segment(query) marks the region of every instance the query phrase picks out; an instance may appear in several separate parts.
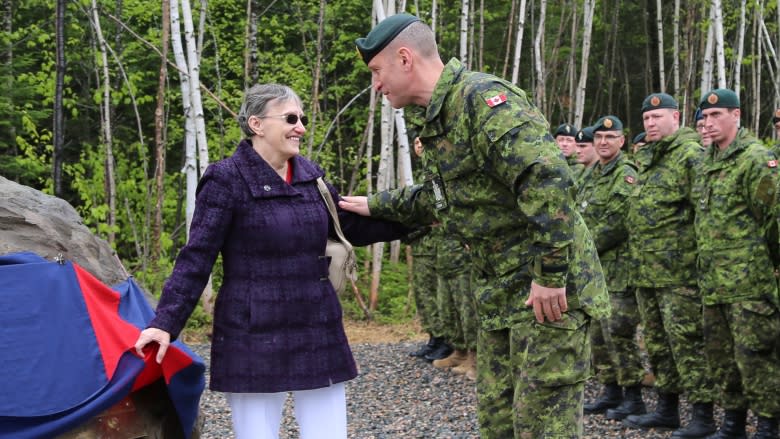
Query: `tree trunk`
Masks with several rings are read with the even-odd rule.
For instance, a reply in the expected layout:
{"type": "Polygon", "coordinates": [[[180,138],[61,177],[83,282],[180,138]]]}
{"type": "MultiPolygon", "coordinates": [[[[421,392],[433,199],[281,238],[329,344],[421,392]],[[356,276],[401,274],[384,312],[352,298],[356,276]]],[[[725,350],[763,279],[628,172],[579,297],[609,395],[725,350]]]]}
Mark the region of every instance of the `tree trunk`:
{"type": "Polygon", "coordinates": [[[469,0],[462,0],[461,6],[460,27],[460,50],[459,55],[461,61],[468,70],[469,67],[468,46],[468,33],[469,11],[469,0]]]}
{"type": "Polygon", "coordinates": [[[713,45],[714,45],[715,24],[713,18],[714,8],[710,8],[710,16],[708,32],[703,56],[702,57],[702,70],[701,93],[703,94],[712,89],[713,45]]]}
{"type": "Polygon", "coordinates": [[[713,19],[716,53],[716,59],[718,87],[721,88],[726,88],[727,86],[725,70],[725,48],[723,28],[723,18],[721,4],[721,0],[712,0],[713,19]]]}
{"type": "Polygon", "coordinates": [[[679,61],[680,57],[680,36],[679,38],[680,28],[679,24],[680,20],[680,0],[675,0],[673,24],[673,62],[672,68],[673,82],[673,87],[672,94],[679,96],[680,86],[680,65],[679,61]]]}
{"type": "Polygon", "coordinates": [[[92,0],[93,25],[95,29],[102,66],[103,94],[101,109],[102,116],[101,121],[101,128],[105,149],[105,192],[108,205],[108,216],[107,218],[108,230],[107,240],[112,246],[115,242],[116,218],[116,189],[114,171],[115,164],[114,163],[111,122],[110,118],[111,110],[111,100],[110,77],[108,66],[107,45],[102,33],[97,6],[96,0],[92,0]]]}
{"type": "Polygon", "coordinates": [[[741,83],[741,68],[744,55],[744,43],[746,28],[746,7],[745,2],[740,2],[740,18],[738,32],[738,38],[736,50],[737,52],[734,62],[733,79],[733,84],[732,88],[738,96],[740,95],[741,83]]]}
{"type": "Polygon", "coordinates": [[[247,16],[245,36],[244,67],[244,89],[247,89],[256,83],[258,78],[257,63],[257,25],[259,5],[259,0],[247,0],[247,16]]]}
{"type": "Polygon", "coordinates": [[[511,82],[518,85],[521,54],[522,50],[522,43],[525,24],[526,8],[526,0],[520,0],[520,5],[518,13],[518,21],[513,64],[512,77],[511,82]]]}
{"type": "MultiPolygon", "coordinates": [[[[311,127],[307,129],[313,134],[316,130],[316,124],[319,112],[319,85],[321,72],[322,58],[322,49],[324,30],[325,13],[327,4],[326,0],[320,0],[320,4],[316,48],[315,64],[313,74],[311,98],[311,127]]],[[[314,134],[308,136],[308,155],[310,158],[313,151],[314,134]]]]}
{"type": "Polygon", "coordinates": [[[545,80],[546,74],[544,66],[544,49],[545,41],[544,37],[546,17],[546,8],[547,4],[546,0],[540,0],[540,8],[538,28],[534,42],[534,52],[536,75],[536,87],[535,98],[536,104],[539,108],[546,109],[546,101],[545,90],[546,84],[545,80]]]}
{"type": "Polygon", "coordinates": [[[53,117],[53,170],[52,174],[54,195],[58,197],[63,197],[62,184],[62,173],[64,142],[64,119],[63,98],[64,80],[66,68],[65,49],[65,32],[64,28],[66,5],[65,0],[56,0],[55,25],[55,37],[56,45],[55,66],[56,72],[53,117]]]}
{"type": "Polygon", "coordinates": [[[659,69],[659,88],[660,92],[666,92],[666,79],[664,61],[663,27],[662,6],[662,0],[657,0],[656,5],[656,20],[657,26],[656,26],[658,42],[658,57],[657,57],[659,69]]]}
{"type": "MultiPolygon", "coordinates": [[[[182,14],[185,32],[187,70],[190,77],[189,81],[191,101],[191,115],[194,119],[198,156],[198,166],[199,170],[198,177],[202,176],[208,166],[209,162],[207,141],[205,131],[205,122],[201,97],[199,76],[200,66],[200,60],[196,43],[192,18],[192,11],[190,5],[189,0],[181,0],[182,14]]],[[[201,9],[201,27],[203,24],[203,18],[207,11],[201,9]]],[[[202,27],[200,32],[203,33],[202,27]]]]}
{"type": "Polygon", "coordinates": [[[509,61],[509,55],[511,50],[512,32],[514,28],[515,9],[517,4],[517,0],[511,0],[509,19],[507,27],[506,38],[506,49],[502,71],[501,77],[506,78],[509,61]]]}
{"type": "Polygon", "coordinates": [[[595,0],[585,0],[584,6],[583,17],[584,30],[583,31],[583,40],[581,65],[575,104],[575,126],[582,126],[583,118],[585,96],[588,73],[588,66],[592,29],[593,16],[595,7],[595,0]]]}
{"type": "Polygon", "coordinates": [[[170,36],[170,0],[162,0],[161,63],[160,67],[155,115],[155,177],[154,175],[156,200],[152,228],[152,245],[151,258],[154,265],[158,264],[161,254],[162,216],[165,196],[164,191],[164,181],[166,165],[165,115],[165,94],[167,79],[168,47],[170,36]]]}

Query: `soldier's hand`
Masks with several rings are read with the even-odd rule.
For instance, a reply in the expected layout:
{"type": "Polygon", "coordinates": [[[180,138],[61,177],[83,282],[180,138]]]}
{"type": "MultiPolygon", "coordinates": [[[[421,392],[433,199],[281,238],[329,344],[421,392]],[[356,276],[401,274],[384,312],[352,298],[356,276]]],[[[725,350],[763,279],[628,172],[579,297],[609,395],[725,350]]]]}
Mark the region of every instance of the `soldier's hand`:
{"type": "Polygon", "coordinates": [[[532,281],[530,294],[528,300],[525,302],[526,306],[533,306],[534,312],[537,322],[542,323],[546,320],[553,322],[560,320],[563,312],[566,312],[568,308],[566,298],[566,292],[565,287],[559,288],[550,288],[542,286],[532,281]]]}
{"type": "Polygon", "coordinates": [[[365,216],[370,216],[370,211],[368,205],[367,196],[342,196],[340,201],[338,203],[341,208],[345,210],[353,212],[365,216]]]}

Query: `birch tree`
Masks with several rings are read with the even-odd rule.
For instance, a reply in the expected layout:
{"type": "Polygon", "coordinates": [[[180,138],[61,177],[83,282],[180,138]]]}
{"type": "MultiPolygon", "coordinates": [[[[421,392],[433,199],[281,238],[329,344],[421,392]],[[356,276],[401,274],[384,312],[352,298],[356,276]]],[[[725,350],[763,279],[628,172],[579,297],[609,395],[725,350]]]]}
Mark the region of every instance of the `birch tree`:
{"type": "Polygon", "coordinates": [[[583,19],[583,40],[581,64],[575,104],[575,126],[582,126],[584,108],[584,104],[587,81],[588,73],[588,66],[592,29],[592,25],[595,6],[595,0],[585,0],[584,4],[583,19]]]}
{"type": "Polygon", "coordinates": [[[534,53],[536,77],[536,91],[535,95],[536,105],[541,108],[546,108],[545,95],[545,78],[546,74],[544,64],[544,36],[546,16],[546,8],[547,4],[546,0],[540,0],[540,11],[538,28],[534,43],[534,53]]]}
{"type": "Polygon", "coordinates": [[[525,24],[526,8],[526,0],[520,0],[520,4],[518,14],[518,20],[515,49],[513,60],[513,66],[511,83],[518,85],[518,83],[522,45],[523,36],[525,24]]]}
{"type": "Polygon", "coordinates": [[[741,69],[744,53],[744,43],[746,27],[746,6],[745,2],[740,2],[740,17],[738,29],[738,35],[736,51],[737,50],[734,62],[733,73],[733,84],[732,88],[738,97],[740,96],[741,82],[741,69]]]}
{"type": "Polygon", "coordinates": [[[168,49],[170,30],[170,0],[162,0],[161,47],[161,62],[158,81],[157,100],[155,112],[155,153],[156,163],[154,175],[156,197],[155,201],[154,218],[152,224],[152,250],[151,254],[152,260],[155,264],[159,261],[161,253],[162,217],[164,204],[164,180],[166,164],[166,145],[164,133],[165,119],[165,92],[168,79],[167,69],[168,57],[168,49]]]}
{"type": "Polygon", "coordinates": [[[725,48],[723,28],[723,18],[721,4],[721,0],[712,0],[712,13],[715,42],[716,61],[718,88],[726,88],[727,86],[725,70],[725,48]]]}
{"type": "Polygon", "coordinates": [[[101,105],[101,130],[102,138],[105,149],[105,193],[108,206],[107,221],[108,229],[107,240],[112,246],[115,242],[116,216],[116,198],[115,167],[113,151],[113,141],[111,123],[111,95],[110,76],[108,66],[107,44],[103,35],[100,23],[97,4],[96,0],[92,0],[92,24],[94,28],[98,45],[102,69],[103,93],[101,105]]]}
{"type": "Polygon", "coordinates": [[[712,88],[713,52],[715,27],[713,19],[714,8],[710,8],[709,18],[710,17],[704,52],[702,58],[702,77],[700,90],[702,95],[712,88]]]}
{"type": "Polygon", "coordinates": [[[460,60],[468,70],[469,67],[468,46],[469,37],[468,30],[469,14],[469,0],[462,0],[461,6],[460,25],[460,60]]]}
{"type": "Polygon", "coordinates": [[[659,76],[660,90],[662,93],[666,91],[666,81],[664,59],[663,29],[662,0],[656,0],[656,26],[658,42],[658,58],[657,56],[659,71],[659,76]]]}
{"type": "Polygon", "coordinates": [[[680,28],[679,24],[680,20],[680,0],[675,0],[673,22],[673,62],[672,68],[673,82],[673,94],[678,95],[680,91],[680,65],[679,61],[680,57],[680,28]]]}
{"type": "Polygon", "coordinates": [[[53,116],[53,170],[52,174],[54,195],[58,197],[62,197],[62,171],[64,143],[63,102],[63,98],[64,80],[66,68],[65,49],[65,18],[66,4],[65,0],[56,0],[55,13],[55,69],[56,71],[53,116]]]}

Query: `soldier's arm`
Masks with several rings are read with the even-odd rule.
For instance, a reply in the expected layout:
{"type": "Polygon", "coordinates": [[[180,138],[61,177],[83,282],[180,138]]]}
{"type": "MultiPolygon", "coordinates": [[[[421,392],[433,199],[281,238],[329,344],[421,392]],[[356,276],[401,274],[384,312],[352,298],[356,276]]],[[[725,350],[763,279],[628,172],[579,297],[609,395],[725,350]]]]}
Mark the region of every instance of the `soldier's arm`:
{"type": "Polygon", "coordinates": [[[395,221],[399,222],[409,227],[426,226],[434,222],[430,189],[421,184],[385,191],[369,196],[368,201],[368,206],[372,217],[395,221]]]}

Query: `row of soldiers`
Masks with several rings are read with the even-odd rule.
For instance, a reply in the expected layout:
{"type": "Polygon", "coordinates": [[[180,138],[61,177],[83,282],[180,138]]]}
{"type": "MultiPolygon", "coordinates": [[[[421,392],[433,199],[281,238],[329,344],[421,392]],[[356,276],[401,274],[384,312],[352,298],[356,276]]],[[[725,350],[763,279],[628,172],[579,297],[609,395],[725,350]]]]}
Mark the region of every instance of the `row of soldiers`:
{"type": "MultiPolygon", "coordinates": [[[[559,126],[553,135],[575,174],[577,206],[595,242],[608,287],[612,309],[611,317],[591,324],[592,366],[603,390],[597,399],[584,405],[585,414],[604,413],[607,419],[620,420],[628,427],[673,429],[672,438],[746,438],[747,411],[751,409],[758,419],[755,438],[778,438],[778,418],[780,411],[780,307],[776,270],[780,262],[778,246],[778,159],[774,152],[740,125],[740,101],[734,91],[717,88],[704,95],[695,116],[697,130],[681,126],[677,100],[665,93],[653,93],[644,100],[641,110],[645,131],[634,138],[633,148],[623,150],[626,142],[622,121],[614,115],[601,117],[594,125],[578,130],[566,123],[559,126]],[[640,321],[659,399],[655,412],[648,413],[640,392],[644,375],[636,333],[640,321]],[[682,429],[678,405],[682,393],[693,406],[692,420],[682,429]],[[724,408],[724,417],[718,429],[712,412],[715,401],[724,408]]],[[[780,109],[772,117],[780,138],[780,109]]]]}

